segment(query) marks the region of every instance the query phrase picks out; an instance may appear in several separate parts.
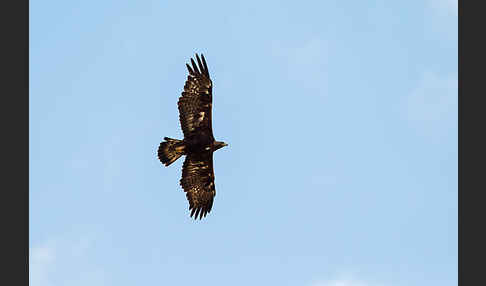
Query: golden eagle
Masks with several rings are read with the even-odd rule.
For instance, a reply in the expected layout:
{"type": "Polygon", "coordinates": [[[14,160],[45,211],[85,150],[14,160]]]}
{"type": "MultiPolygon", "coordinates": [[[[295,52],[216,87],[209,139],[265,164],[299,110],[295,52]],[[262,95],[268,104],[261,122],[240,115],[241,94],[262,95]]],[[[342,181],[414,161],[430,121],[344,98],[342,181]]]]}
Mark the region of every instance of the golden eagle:
{"type": "Polygon", "coordinates": [[[212,83],[204,56],[202,54],[200,59],[196,52],[196,58],[198,66],[191,57],[192,68],[186,63],[189,74],[185,83],[183,92],[178,101],[179,117],[182,130],[185,138],[181,140],[164,137],[165,141],[161,142],[158,148],[158,159],[167,167],[183,155],[186,155],[182,170],[182,176],[180,183],[184,191],[189,202],[189,208],[191,217],[195,214],[194,219],[205,217],[211,210],[215,193],[213,162],[213,152],[227,145],[226,143],[214,140],[212,129],[212,83]]]}

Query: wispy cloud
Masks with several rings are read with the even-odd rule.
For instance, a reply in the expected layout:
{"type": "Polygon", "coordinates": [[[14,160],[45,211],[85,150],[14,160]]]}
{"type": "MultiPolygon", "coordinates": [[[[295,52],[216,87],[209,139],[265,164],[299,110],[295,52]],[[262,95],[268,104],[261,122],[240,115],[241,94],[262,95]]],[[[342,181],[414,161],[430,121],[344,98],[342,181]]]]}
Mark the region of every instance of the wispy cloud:
{"type": "Polygon", "coordinates": [[[75,238],[53,239],[31,247],[29,251],[29,285],[36,286],[59,285],[65,285],[64,281],[80,280],[76,277],[82,272],[83,276],[82,281],[88,283],[83,285],[103,285],[101,277],[95,272],[88,269],[84,269],[79,261],[86,257],[89,250],[92,246],[94,242],[93,236],[84,235],[75,238]],[[90,281],[85,281],[88,277],[90,281]]]}

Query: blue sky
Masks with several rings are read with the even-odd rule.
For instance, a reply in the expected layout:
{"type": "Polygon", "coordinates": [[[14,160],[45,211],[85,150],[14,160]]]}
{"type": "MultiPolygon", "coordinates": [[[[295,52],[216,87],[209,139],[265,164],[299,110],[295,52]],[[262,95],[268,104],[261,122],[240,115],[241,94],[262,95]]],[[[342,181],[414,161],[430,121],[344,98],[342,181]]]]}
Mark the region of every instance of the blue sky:
{"type": "Polygon", "coordinates": [[[269,285],[344,286],[457,285],[457,2],[445,0],[411,1],[96,1],[46,1],[30,1],[30,278],[32,286],[61,285],[269,285]],[[188,214],[188,203],[179,185],[182,159],[167,168],[157,160],[156,149],[164,136],[182,138],[176,105],[186,78],[185,64],[196,52],[205,54],[213,81],[213,128],[216,138],[230,144],[214,154],[216,196],[212,212],[203,221],[193,221],[188,214]]]}

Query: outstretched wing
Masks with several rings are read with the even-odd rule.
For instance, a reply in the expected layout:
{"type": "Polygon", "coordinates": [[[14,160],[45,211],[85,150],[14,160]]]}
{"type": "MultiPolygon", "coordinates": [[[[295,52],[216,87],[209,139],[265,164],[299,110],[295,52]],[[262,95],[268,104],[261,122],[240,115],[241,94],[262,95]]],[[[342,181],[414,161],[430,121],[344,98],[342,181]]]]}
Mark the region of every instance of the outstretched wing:
{"type": "Polygon", "coordinates": [[[200,219],[210,212],[213,204],[213,199],[216,193],[215,189],[212,152],[208,151],[200,154],[188,154],[183,164],[182,176],[180,183],[184,191],[189,202],[189,210],[191,210],[191,217],[195,214],[194,219],[197,219],[198,214],[200,219]]]}
{"type": "Polygon", "coordinates": [[[187,64],[186,64],[189,74],[184,86],[184,90],[178,102],[179,117],[184,136],[186,138],[196,134],[200,135],[205,134],[214,140],[212,129],[211,117],[212,101],[212,84],[204,56],[201,53],[202,61],[196,53],[197,65],[191,57],[192,68],[187,64]]]}

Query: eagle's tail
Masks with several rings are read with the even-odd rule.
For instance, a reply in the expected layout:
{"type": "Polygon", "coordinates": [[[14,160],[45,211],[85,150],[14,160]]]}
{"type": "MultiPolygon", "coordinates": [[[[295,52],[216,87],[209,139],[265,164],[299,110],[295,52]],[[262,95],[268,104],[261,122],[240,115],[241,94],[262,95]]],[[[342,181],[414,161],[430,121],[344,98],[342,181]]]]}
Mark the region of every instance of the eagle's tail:
{"type": "Polygon", "coordinates": [[[161,162],[166,166],[168,166],[175,161],[180,157],[185,154],[185,145],[183,141],[181,140],[164,137],[164,141],[160,143],[158,150],[158,157],[161,162]]]}

